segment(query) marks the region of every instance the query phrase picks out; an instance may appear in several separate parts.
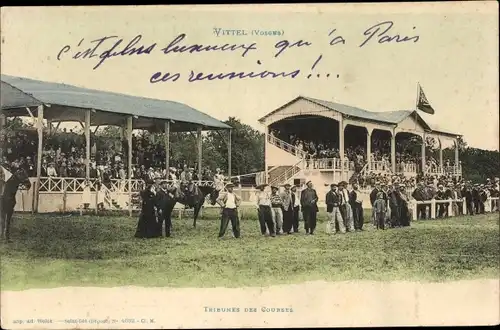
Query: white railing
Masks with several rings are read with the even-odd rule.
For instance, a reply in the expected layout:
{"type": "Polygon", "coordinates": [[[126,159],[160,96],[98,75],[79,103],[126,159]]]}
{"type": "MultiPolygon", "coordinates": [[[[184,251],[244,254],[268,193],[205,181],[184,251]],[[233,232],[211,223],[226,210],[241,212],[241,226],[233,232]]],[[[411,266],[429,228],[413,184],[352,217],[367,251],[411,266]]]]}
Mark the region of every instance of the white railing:
{"type": "MultiPolygon", "coordinates": [[[[40,177],[40,193],[65,192],[82,192],[84,188],[85,178],[51,177],[40,177]]],[[[92,191],[97,190],[97,184],[100,183],[106,187],[111,192],[127,193],[130,189],[133,192],[138,192],[142,190],[145,185],[144,179],[130,179],[131,187],[129,190],[129,179],[112,179],[107,182],[94,178],[88,180],[92,191]]],[[[202,180],[204,181],[192,181],[199,186],[205,186],[214,187],[214,181],[208,181],[202,180]]],[[[170,183],[173,181],[166,180],[170,183]]]]}
{"type": "Polygon", "coordinates": [[[417,173],[417,164],[413,163],[397,163],[396,168],[396,172],[399,173],[409,173],[413,174],[417,173]]]}
{"type": "Polygon", "coordinates": [[[298,157],[302,159],[306,157],[307,152],[304,151],[295,146],[277,138],[275,136],[269,135],[268,136],[268,142],[281,149],[298,157]]]}
{"type": "Polygon", "coordinates": [[[461,176],[462,174],[462,168],[461,164],[457,165],[450,165],[441,167],[438,165],[433,165],[435,164],[428,166],[426,166],[426,173],[430,174],[439,175],[444,175],[461,176]]]}
{"type": "MultiPolygon", "coordinates": [[[[340,171],[342,167],[341,165],[342,163],[339,158],[321,158],[319,159],[307,159],[303,162],[305,162],[305,168],[310,170],[311,169],[334,170],[340,171]]],[[[348,159],[344,159],[343,164],[344,170],[354,170],[355,166],[353,161],[349,161],[348,159]]]]}
{"type": "Polygon", "coordinates": [[[295,164],[284,172],[268,183],[271,185],[278,185],[284,183],[301,171],[302,165],[303,160],[301,160],[295,164]]]}
{"type": "MultiPolygon", "coordinates": [[[[461,214],[466,216],[467,212],[467,206],[465,198],[462,199],[458,199],[438,200],[434,199],[427,201],[418,201],[412,200],[410,203],[412,210],[413,220],[417,220],[417,205],[425,205],[427,209],[430,206],[430,218],[435,220],[436,216],[437,206],[439,205],[449,203],[446,211],[448,217],[460,215],[458,214],[454,214],[453,209],[454,204],[462,203],[462,207],[461,214]]],[[[485,203],[485,212],[494,212],[499,210],[499,197],[489,197],[485,203]],[[487,206],[490,209],[486,209],[487,206]]]]}
{"type": "Polygon", "coordinates": [[[392,172],[391,165],[391,163],[387,161],[383,160],[381,161],[371,161],[370,164],[370,171],[373,172],[392,172]]]}

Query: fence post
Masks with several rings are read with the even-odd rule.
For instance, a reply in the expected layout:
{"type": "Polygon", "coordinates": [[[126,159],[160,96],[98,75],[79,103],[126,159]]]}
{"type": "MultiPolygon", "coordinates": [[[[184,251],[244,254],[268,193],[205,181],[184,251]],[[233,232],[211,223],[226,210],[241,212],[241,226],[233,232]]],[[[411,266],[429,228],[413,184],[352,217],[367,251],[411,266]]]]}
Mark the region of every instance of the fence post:
{"type": "Polygon", "coordinates": [[[453,216],[452,212],[453,214],[453,210],[452,206],[453,200],[450,199],[448,205],[448,217],[452,217],[453,216]]]}
{"type": "Polygon", "coordinates": [[[431,202],[431,207],[430,205],[431,209],[430,214],[431,219],[435,219],[436,217],[436,203],[435,199],[432,199],[431,202]]]}
{"type": "Polygon", "coordinates": [[[413,204],[412,212],[413,220],[416,221],[417,219],[417,207],[419,202],[417,201],[416,200],[413,204]]]}
{"type": "Polygon", "coordinates": [[[466,199],[464,198],[462,198],[462,207],[463,215],[467,215],[467,210],[466,199]]]}

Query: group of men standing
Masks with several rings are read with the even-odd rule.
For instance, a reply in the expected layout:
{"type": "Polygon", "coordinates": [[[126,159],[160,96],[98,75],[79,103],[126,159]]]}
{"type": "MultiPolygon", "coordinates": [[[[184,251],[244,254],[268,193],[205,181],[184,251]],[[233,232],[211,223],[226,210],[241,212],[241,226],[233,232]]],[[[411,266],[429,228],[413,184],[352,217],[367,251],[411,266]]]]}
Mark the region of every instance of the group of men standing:
{"type": "MultiPolygon", "coordinates": [[[[428,201],[432,200],[441,201],[446,201],[451,200],[451,210],[452,214],[449,214],[450,206],[450,202],[438,202],[436,205],[436,217],[441,218],[449,216],[453,216],[464,215],[464,201],[465,203],[465,214],[470,215],[481,214],[498,210],[498,202],[494,201],[490,205],[489,197],[498,197],[500,194],[500,180],[497,176],[492,183],[491,179],[487,179],[486,184],[473,184],[469,182],[454,183],[450,181],[438,184],[436,189],[433,182],[428,182],[426,186],[423,182],[419,182],[416,188],[413,192],[412,197],[417,201],[428,201]]],[[[417,217],[420,219],[430,218],[430,206],[422,203],[417,206],[417,217]]]]}
{"type": "MultiPolygon", "coordinates": [[[[273,237],[282,234],[290,234],[299,232],[299,213],[301,209],[306,234],[314,235],[317,223],[318,203],[319,197],[311,182],[306,182],[306,187],[298,196],[297,187],[289,184],[284,185],[284,191],[279,194],[279,188],[272,185],[270,195],[265,189],[267,185],[262,185],[258,186],[257,201],[258,213],[261,232],[264,236],[267,232],[273,237]]],[[[325,198],[331,231],[335,228],[335,232],[342,232],[362,230],[363,224],[363,209],[358,186],[354,184],[352,192],[347,190],[347,182],[342,182],[338,185],[332,183],[331,190],[327,193],[325,198]]]]}

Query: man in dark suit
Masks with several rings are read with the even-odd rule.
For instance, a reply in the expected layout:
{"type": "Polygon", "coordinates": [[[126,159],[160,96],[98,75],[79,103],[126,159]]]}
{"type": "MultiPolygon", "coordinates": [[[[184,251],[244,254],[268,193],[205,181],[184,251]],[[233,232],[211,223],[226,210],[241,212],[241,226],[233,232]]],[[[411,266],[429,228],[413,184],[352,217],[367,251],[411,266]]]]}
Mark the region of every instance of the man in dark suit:
{"type": "Polygon", "coordinates": [[[364,218],[363,215],[363,210],[361,198],[361,194],[358,188],[359,188],[357,184],[353,184],[353,188],[349,194],[349,202],[351,206],[353,217],[354,223],[354,227],[355,231],[362,231],[363,229],[364,218]]]}
{"type": "Polygon", "coordinates": [[[298,187],[295,186],[291,187],[292,198],[293,212],[292,229],[294,233],[298,233],[299,229],[299,219],[300,203],[300,199],[297,193],[297,188],[298,187]]]}
{"type": "Polygon", "coordinates": [[[171,234],[171,217],[169,213],[168,215],[167,209],[168,203],[170,198],[168,190],[168,181],[165,180],[161,182],[159,189],[156,192],[156,201],[157,209],[159,210],[158,219],[159,235],[162,236],[163,234],[163,222],[165,222],[165,236],[170,238],[171,234]]]}
{"type": "Polygon", "coordinates": [[[306,186],[308,187],[301,192],[301,201],[300,203],[302,208],[306,230],[306,234],[310,234],[313,235],[316,227],[316,218],[318,210],[317,201],[318,203],[318,197],[316,192],[313,188],[313,185],[311,181],[307,181],[306,186]]]}
{"type": "Polygon", "coordinates": [[[479,214],[480,212],[480,191],[479,184],[474,184],[474,186],[472,189],[472,201],[474,212],[474,214],[479,214]]]}
{"type": "Polygon", "coordinates": [[[467,215],[474,215],[474,207],[472,199],[472,192],[471,187],[469,183],[468,183],[462,188],[461,193],[462,197],[466,198],[465,199],[467,215]]]}
{"type": "Polygon", "coordinates": [[[292,230],[293,214],[293,205],[291,189],[291,185],[290,184],[286,184],[284,185],[285,191],[281,194],[281,198],[283,202],[283,207],[282,205],[283,213],[283,232],[289,234],[290,234],[291,230],[292,230]]]}
{"type": "MultiPolygon", "coordinates": [[[[423,185],[422,181],[421,183],[420,181],[417,185],[416,189],[413,191],[412,196],[416,201],[420,202],[425,200],[425,193],[423,185]]],[[[422,204],[418,204],[416,205],[417,215],[417,219],[424,219],[426,218],[426,214],[425,209],[426,209],[426,205],[422,204]]]]}

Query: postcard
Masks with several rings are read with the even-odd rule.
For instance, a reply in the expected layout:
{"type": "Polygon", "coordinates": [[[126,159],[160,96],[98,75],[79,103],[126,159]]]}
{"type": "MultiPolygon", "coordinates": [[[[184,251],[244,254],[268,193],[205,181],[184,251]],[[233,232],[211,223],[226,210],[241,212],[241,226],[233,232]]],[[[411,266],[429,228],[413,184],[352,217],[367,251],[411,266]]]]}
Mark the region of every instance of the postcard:
{"type": "Polygon", "coordinates": [[[499,176],[498,3],[489,1],[394,3],[44,7],[2,7],[1,12],[0,220],[1,284],[1,327],[8,329],[119,329],[345,327],[487,325],[500,323],[499,284],[499,176]]]}

